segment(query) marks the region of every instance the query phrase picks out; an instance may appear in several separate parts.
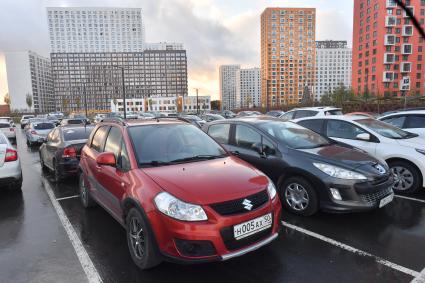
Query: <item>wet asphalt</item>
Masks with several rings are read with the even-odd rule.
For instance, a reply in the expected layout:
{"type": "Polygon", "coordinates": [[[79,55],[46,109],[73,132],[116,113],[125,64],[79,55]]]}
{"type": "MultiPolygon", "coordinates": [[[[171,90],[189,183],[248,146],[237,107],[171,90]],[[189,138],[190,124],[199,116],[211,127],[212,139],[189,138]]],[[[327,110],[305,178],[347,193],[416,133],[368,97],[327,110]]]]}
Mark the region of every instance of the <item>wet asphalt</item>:
{"type": "MultiPolygon", "coordinates": [[[[59,202],[103,281],[108,282],[290,282],[411,282],[412,276],[382,263],[381,259],[420,273],[425,267],[425,203],[417,201],[398,198],[382,209],[366,213],[344,214],[321,213],[309,218],[300,217],[284,212],[282,220],[301,229],[284,227],[278,239],[268,246],[254,252],[227,262],[193,265],[181,265],[165,263],[150,271],[141,271],[132,262],[128,251],[124,229],[100,207],[84,210],[78,198],[66,198],[59,202]],[[372,255],[366,256],[358,252],[351,251],[304,233],[302,229],[308,230],[324,238],[334,240],[372,255]]],[[[42,182],[47,181],[57,198],[77,196],[78,182],[72,178],[58,185],[53,182],[51,175],[41,173],[37,148],[28,149],[25,143],[25,138],[22,133],[18,138],[18,149],[21,160],[24,178],[22,193],[0,188],[0,282],[87,282],[87,278],[70,241],[49,199],[42,182]]],[[[425,190],[412,197],[425,201],[425,190]]]]}

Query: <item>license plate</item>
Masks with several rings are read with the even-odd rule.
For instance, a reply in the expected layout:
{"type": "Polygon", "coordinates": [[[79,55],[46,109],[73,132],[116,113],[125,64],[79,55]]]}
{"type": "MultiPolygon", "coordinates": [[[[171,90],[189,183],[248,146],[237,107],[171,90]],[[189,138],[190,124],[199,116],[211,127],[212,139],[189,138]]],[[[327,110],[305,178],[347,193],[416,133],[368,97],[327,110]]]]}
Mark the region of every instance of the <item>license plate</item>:
{"type": "Polygon", "coordinates": [[[379,207],[380,208],[381,208],[390,203],[394,198],[394,194],[392,194],[380,200],[379,207]]]}
{"type": "Polygon", "coordinates": [[[234,226],[233,231],[234,229],[234,236],[236,240],[239,240],[269,228],[272,226],[272,222],[273,222],[271,213],[268,214],[234,226]]]}

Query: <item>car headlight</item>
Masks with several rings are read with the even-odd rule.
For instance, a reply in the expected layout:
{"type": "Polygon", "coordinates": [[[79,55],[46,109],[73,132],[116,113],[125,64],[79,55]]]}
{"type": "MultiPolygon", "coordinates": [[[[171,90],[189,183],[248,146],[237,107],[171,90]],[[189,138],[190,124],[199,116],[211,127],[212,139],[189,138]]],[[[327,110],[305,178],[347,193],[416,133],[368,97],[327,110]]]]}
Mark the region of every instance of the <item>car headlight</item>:
{"type": "Polygon", "coordinates": [[[157,207],[160,211],[166,215],[179,220],[186,221],[203,221],[208,219],[205,212],[201,206],[188,203],[182,201],[178,199],[170,194],[166,192],[161,192],[155,197],[154,201],[157,207]]]}
{"type": "Polygon", "coordinates": [[[272,181],[269,178],[269,182],[267,186],[267,190],[269,195],[272,200],[275,198],[277,193],[276,188],[272,181]]]}
{"type": "Polygon", "coordinates": [[[416,149],[417,152],[425,155],[425,150],[420,149],[416,149]]]}
{"type": "Polygon", "coordinates": [[[335,178],[343,179],[356,180],[365,180],[368,178],[362,174],[352,171],[348,170],[335,166],[327,164],[321,163],[313,163],[314,166],[326,174],[335,178]]]}

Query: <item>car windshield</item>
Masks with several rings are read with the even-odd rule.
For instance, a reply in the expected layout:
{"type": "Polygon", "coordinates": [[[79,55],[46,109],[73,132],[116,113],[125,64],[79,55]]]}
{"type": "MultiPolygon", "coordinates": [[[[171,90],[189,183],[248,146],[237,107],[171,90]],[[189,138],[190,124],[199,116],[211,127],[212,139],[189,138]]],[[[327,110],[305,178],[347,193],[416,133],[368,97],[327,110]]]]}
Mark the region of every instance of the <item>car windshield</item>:
{"type": "Polygon", "coordinates": [[[405,131],[384,122],[373,119],[363,119],[355,121],[358,122],[358,123],[387,138],[394,139],[406,139],[411,138],[419,136],[418,135],[405,131]]]}
{"type": "Polygon", "coordinates": [[[37,130],[42,130],[53,129],[55,127],[54,124],[50,123],[35,123],[37,124],[33,124],[33,128],[37,130]]]}
{"type": "Polygon", "coordinates": [[[338,109],[334,109],[336,110],[330,110],[325,112],[325,115],[329,116],[330,115],[343,115],[343,114],[342,110],[338,109]]]}
{"type": "Polygon", "coordinates": [[[63,131],[63,136],[65,141],[81,140],[88,139],[89,136],[94,127],[81,127],[77,128],[73,128],[65,129],[63,131]]]}
{"type": "Polygon", "coordinates": [[[11,124],[10,126],[10,123],[0,123],[0,128],[10,128],[11,124]]]}
{"type": "Polygon", "coordinates": [[[328,140],[315,132],[310,130],[291,122],[276,122],[267,122],[260,125],[260,128],[288,146],[288,147],[296,149],[308,149],[326,146],[331,144],[328,140]]]}
{"type": "Polygon", "coordinates": [[[168,165],[185,162],[190,162],[224,157],[227,156],[225,150],[221,147],[211,138],[199,129],[192,125],[185,124],[171,125],[156,125],[134,126],[129,128],[129,132],[139,165],[143,167],[159,166],[168,165]]]}
{"type": "Polygon", "coordinates": [[[195,121],[202,121],[202,119],[197,116],[193,115],[194,116],[190,115],[188,116],[186,116],[182,117],[188,120],[195,121]]]}

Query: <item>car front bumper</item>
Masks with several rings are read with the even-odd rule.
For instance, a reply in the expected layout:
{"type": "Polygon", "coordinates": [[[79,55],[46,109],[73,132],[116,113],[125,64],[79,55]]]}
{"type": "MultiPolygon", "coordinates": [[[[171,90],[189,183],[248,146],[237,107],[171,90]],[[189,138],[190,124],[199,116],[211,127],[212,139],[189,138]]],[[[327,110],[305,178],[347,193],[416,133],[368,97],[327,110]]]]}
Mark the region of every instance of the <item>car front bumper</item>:
{"type": "Polygon", "coordinates": [[[279,198],[277,196],[273,201],[269,201],[266,205],[248,213],[229,216],[221,216],[210,207],[208,206],[203,207],[207,214],[209,219],[207,221],[195,222],[186,222],[173,219],[155,210],[148,214],[150,223],[154,223],[152,226],[159,248],[165,260],[181,263],[194,263],[218,261],[223,261],[240,256],[260,248],[268,244],[277,238],[281,225],[281,206],[279,198]],[[242,239],[236,240],[233,235],[225,232],[233,231],[233,226],[265,215],[272,212],[273,222],[272,227],[242,239]],[[188,256],[186,252],[182,247],[184,245],[204,245],[204,248],[210,251],[207,255],[188,256]],[[238,240],[239,244],[234,245],[238,240]]]}

